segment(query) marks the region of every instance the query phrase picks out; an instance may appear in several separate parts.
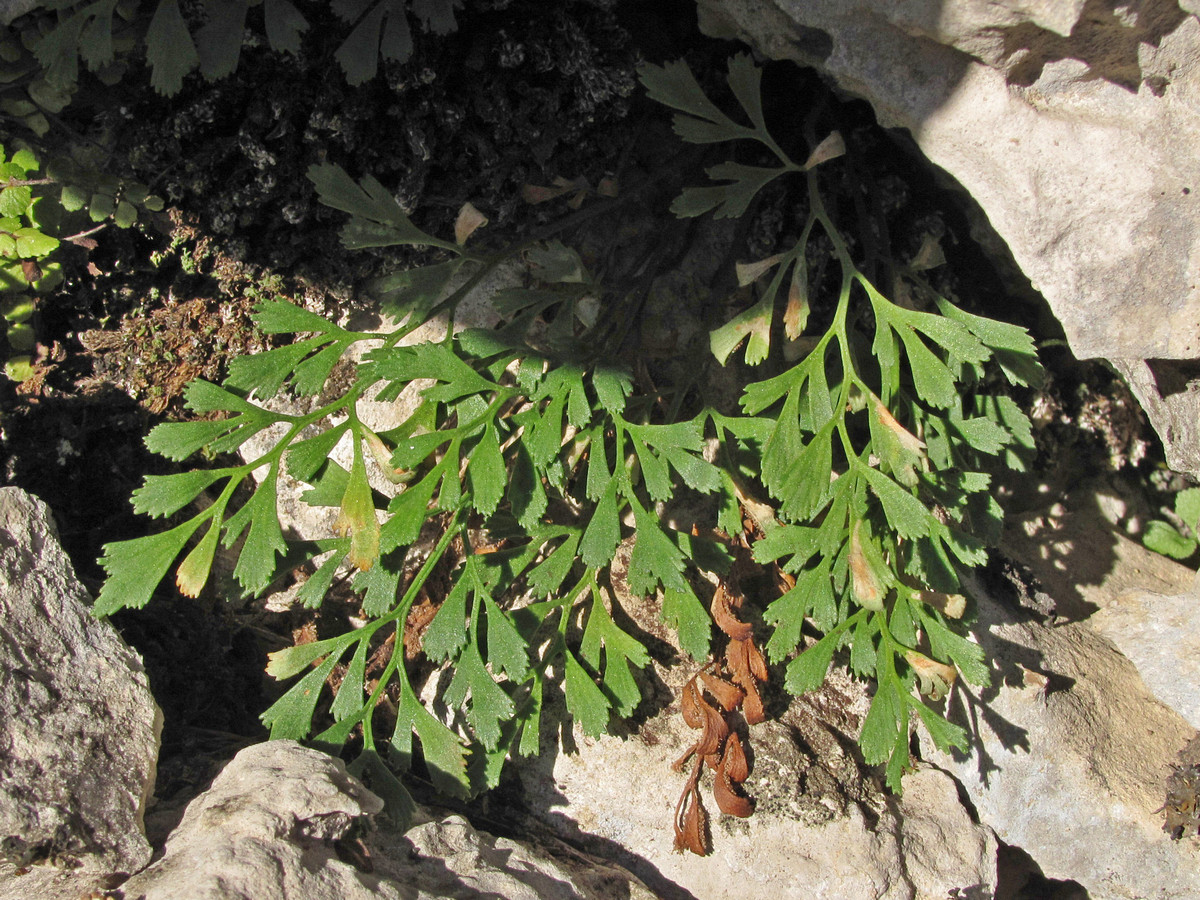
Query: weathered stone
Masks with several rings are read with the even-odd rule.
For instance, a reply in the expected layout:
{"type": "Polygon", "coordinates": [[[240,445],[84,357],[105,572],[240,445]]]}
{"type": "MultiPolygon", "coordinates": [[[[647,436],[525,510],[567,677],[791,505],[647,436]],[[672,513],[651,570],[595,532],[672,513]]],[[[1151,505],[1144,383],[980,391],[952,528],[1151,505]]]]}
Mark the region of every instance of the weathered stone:
{"type": "Polygon", "coordinates": [[[40,0],[0,0],[0,24],[6,25],[10,24],[17,18],[41,5],[40,0]]]}
{"type": "Polygon", "coordinates": [[[405,897],[398,888],[338,858],[335,842],[347,835],[360,818],[379,811],[384,803],[347,774],[343,763],[292,742],[280,741],[250,746],[227,765],[208,790],[190,804],[179,826],[168,839],[162,858],[121,886],[125,897],[152,900],[186,897],[196,900],[270,900],[299,897],[309,900],[357,900],[405,897]]]}
{"type": "Polygon", "coordinates": [[[1152,695],[1134,667],[1112,644],[1083,623],[1070,623],[1055,627],[1022,618],[1000,607],[978,586],[979,642],[996,667],[995,686],[977,695],[958,687],[950,715],[971,731],[973,743],[970,755],[940,753],[922,734],[922,756],[959,779],[982,821],[992,826],[1002,840],[1029,853],[1047,877],[1079,882],[1094,900],[1200,896],[1200,840],[1171,841],[1162,833],[1164,788],[1179,752],[1196,733],[1181,716],[1152,695]]]}
{"type": "Polygon", "coordinates": [[[1126,380],[1163,442],[1168,465],[1178,471],[1200,476],[1200,386],[1200,381],[1194,378],[1190,364],[1158,359],[1111,359],[1113,366],[1126,380]]]}
{"type": "Polygon", "coordinates": [[[1200,583],[1194,580],[1187,590],[1173,595],[1144,590],[1130,590],[1115,598],[1092,618],[1089,624],[1110,640],[1133,662],[1154,695],[1179,713],[1194,728],[1200,729],[1200,698],[1196,689],[1200,682],[1200,583]]]}
{"type": "Polygon", "coordinates": [[[1200,596],[1197,591],[1196,572],[1151,550],[1122,532],[1119,526],[1125,504],[1100,482],[1084,486],[1050,510],[1021,517],[1007,524],[1003,550],[1026,565],[1056,602],[1059,613],[1073,619],[1083,619],[1092,630],[1109,641],[1134,664],[1150,692],[1200,729],[1200,700],[1194,687],[1200,683],[1200,596]]]}
{"type": "Polygon", "coordinates": [[[483,896],[510,900],[544,900],[549,897],[570,900],[655,900],[655,895],[627,871],[563,845],[540,846],[529,841],[499,838],[478,830],[460,816],[450,815],[412,827],[402,838],[382,831],[369,839],[378,870],[400,883],[417,889],[421,900],[477,900],[483,896]]]}
{"type": "Polygon", "coordinates": [[[89,611],[91,600],[58,541],[55,525],[47,505],[17,488],[0,488],[0,708],[5,711],[0,724],[0,841],[6,861],[19,866],[46,861],[94,873],[131,872],[145,865],[152,853],[143,833],[143,813],[154,783],[161,715],[152,698],[140,657],[125,644],[110,623],[94,620],[89,611]]]}
{"type": "MultiPolygon", "coordinates": [[[[675,851],[673,821],[677,802],[688,778],[670,767],[699,736],[683,722],[676,699],[693,672],[685,665],[662,666],[655,662],[653,676],[645,680],[643,708],[656,710],[633,735],[586,738],[576,727],[567,753],[548,748],[539,758],[515,761],[511,769],[519,781],[523,812],[513,816],[551,829],[565,840],[627,868],[660,897],[718,900],[756,895],[781,897],[943,898],[958,890],[962,896],[993,896],[997,882],[997,842],[992,830],[975,822],[959,801],[954,782],[942,773],[925,768],[906,776],[903,799],[892,798],[862,767],[854,742],[871,702],[868,686],[835,665],[821,689],[795,699],[775,719],[747,728],[746,743],[752,767],[743,787],[756,806],[748,820],[722,815],[714,803],[710,774],[701,781],[703,801],[710,817],[712,854],[706,858],[675,851]]],[[[622,610],[655,645],[679,649],[675,632],[664,624],[657,598],[634,595],[624,586],[630,558],[628,542],[618,548],[613,569],[614,593],[622,610]]],[[[566,712],[547,707],[543,721],[566,712]]]]}
{"type": "Polygon", "coordinates": [[[1194,370],[1173,361],[1200,357],[1200,156],[1179,150],[1200,143],[1200,22],[1174,2],[1118,4],[1096,0],[985,0],[699,0],[701,27],[712,35],[745,39],[770,57],[794,60],[829,73],[846,92],[869,100],[883,126],[906,129],[928,159],[952,175],[976,202],[1061,322],[1076,357],[1106,357],[1121,368],[1165,443],[1172,467],[1200,474],[1200,451],[1195,424],[1200,407],[1194,370]]]}
{"type": "Polygon", "coordinates": [[[67,869],[50,866],[16,867],[9,863],[0,862],[0,900],[89,900],[93,897],[104,897],[105,891],[120,883],[124,876],[107,876],[95,871],[67,869]]]}
{"type": "Polygon", "coordinates": [[[614,859],[630,870],[661,897],[694,897],[709,900],[755,896],[779,897],[935,898],[994,895],[997,881],[997,841],[991,830],[976,823],[960,802],[954,782],[942,772],[924,767],[905,777],[902,799],[889,798],[871,778],[863,778],[846,734],[826,723],[831,717],[856,730],[869,702],[864,689],[836,670],[824,689],[795,701],[782,718],[749,728],[748,744],[754,765],[744,787],[755,802],[755,813],[745,820],[722,815],[713,801],[709,779],[702,780],[703,801],[710,817],[713,850],[707,858],[674,852],[673,814],[687,776],[672,772],[671,764],[697,737],[684,724],[676,706],[654,716],[630,738],[604,736],[594,741],[576,733],[577,752],[563,753],[517,767],[531,815],[577,845],[614,859]]]}
{"type": "Polygon", "coordinates": [[[347,773],[343,762],[290,741],[275,741],[246,748],[226,766],[207,792],[193,801],[156,863],[121,886],[122,894],[131,900],[226,900],[303,898],[307,900],[424,900],[490,897],[523,900],[558,897],[586,900],[651,900],[652,895],[627,873],[576,854],[558,859],[521,842],[497,838],[475,829],[458,815],[423,822],[402,835],[378,819],[378,830],[370,827],[371,817],[382,809],[383,802],[347,773]]]}

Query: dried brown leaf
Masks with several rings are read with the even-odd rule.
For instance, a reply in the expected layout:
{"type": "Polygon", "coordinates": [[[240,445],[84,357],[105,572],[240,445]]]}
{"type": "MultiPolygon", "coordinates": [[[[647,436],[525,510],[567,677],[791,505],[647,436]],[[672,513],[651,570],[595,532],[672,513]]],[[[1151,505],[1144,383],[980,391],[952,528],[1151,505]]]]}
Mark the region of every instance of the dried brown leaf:
{"type": "Polygon", "coordinates": [[[846,151],[845,141],[839,131],[834,131],[829,134],[812,152],[804,164],[803,169],[807,171],[825,162],[843,155],[846,151]]]}
{"type": "Polygon", "coordinates": [[[756,679],[762,682],[768,681],[769,673],[766,662],[753,640],[747,642],[747,654],[750,671],[756,679]]]}
{"type": "Polygon", "coordinates": [[[796,264],[793,271],[788,293],[788,299],[783,318],[785,334],[789,340],[796,340],[804,330],[809,315],[807,267],[802,257],[796,264]]]}
{"type": "Polygon", "coordinates": [[[374,432],[366,431],[365,436],[366,444],[376,463],[380,468],[384,476],[393,484],[399,484],[409,479],[410,475],[407,470],[395,468],[391,464],[392,453],[378,436],[374,432]]]}
{"type": "Polygon", "coordinates": [[[614,198],[618,196],[619,192],[619,185],[618,181],[615,177],[607,176],[601,179],[597,187],[597,194],[605,197],[614,198]]]}
{"type": "Polygon", "coordinates": [[[584,177],[569,179],[559,176],[553,180],[553,187],[526,184],[522,187],[522,197],[527,203],[534,204],[545,202],[575,192],[576,196],[570,201],[571,208],[578,208],[586,194],[590,189],[590,185],[584,177]]]}
{"type": "Polygon", "coordinates": [[[722,813],[742,818],[746,818],[753,814],[754,807],[753,802],[748,798],[738,793],[735,789],[728,774],[720,769],[715,776],[713,790],[714,799],[722,813]]]}
{"type": "Polygon", "coordinates": [[[947,694],[957,677],[957,669],[953,666],[936,661],[916,651],[909,650],[904,653],[905,660],[912,666],[917,677],[920,691],[935,701],[939,700],[947,694]]]}
{"type": "MultiPolygon", "coordinates": [[[[737,641],[749,639],[752,633],[752,627],[747,623],[742,622],[735,617],[733,613],[734,596],[727,587],[727,582],[723,579],[715,591],[711,605],[711,610],[714,620],[720,629],[733,640],[737,641]]],[[[736,604],[740,605],[740,597],[736,604]]]]}
{"type": "Polygon", "coordinates": [[[702,757],[716,756],[720,753],[724,742],[729,733],[729,729],[722,713],[702,700],[705,719],[704,730],[696,745],[695,752],[702,757]]]}
{"type": "Polygon", "coordinates": [[[526,203],[533,204],[539,204],[559,197],[569,192],[569,189],[555,188],[530,184],[525,184],[522,188],[522,198],[526,203]]]}
{"type": "Polygon", "coordinates": [[[677,759],[671,765],[672,770],[678,772],[682,772],[683,768],[695,753],[697,745],[693,744],[677,759]]]}
{"type": "Polygon", "coordinates": [[[874,611],[881,611],[883,607],[885,589],[865,551],[861,538],[861,522],[855,522],[851,534],[848,558],[851,577],[851,587],[854,597],[861,606],[874,611]]]}
{"type": "Polygon", "coordinates": [[[751,671],[748,648],[749,640],[744,641],[735,641],[731,640],[726,650],[725,659],[732,681],[744,690],[746,690],[754,685],[755,679],[751,671]]]}
{"type": "Polygon", "coordinates": [[[704,699],[693,677],[684,687],[681,702],[681,710],[685,721],[690,728],[702,729],[702,733],[695,743],[673,766],[678,771],[693,753],[701,757],[712,756],[719,753],[729,730],[722,713],[704,699]]]}
{"type": "Polygon", "coordinates": [[[910,264],[910,268],[915,271],[922,271],[938,267],[946,263],[946,258],[938,237],[932,234],[926,234],[923,239],[922,245],[917,254],[910,264]]]}
{"type": "Polygon", "coordinates": [[[748,764],[740,738],[737,733],[731,733],[726,743],[722,758],[721,768],[732,782],[739,784],[743,782],[748,778],[749,772],[748,764]]]}
{"type": "Polygon", "coordinates": [[[883,403],[881,399],[872,394],[871,396],[877,421],[892,432],[904,449],[916,455],[923,456],[926,448],[926,444],[910,432],[897,420],[883,403]]]}
{"type": "Polygon", "coordinates": [[[920,590],[916,597],[922,602],[937,609],[949,618],[961,619],[966,610],[966,597],[961,594],[948,594],[927,590],[920,590]]]}
{"type": "Polygon", "coordinates": [[[743,702],[743,716],[746,722],[751,725],[759,724],[766,721],[765,707],[756,686],[746,691],[746,696],[743,702]]]}
{"type": "Polygon", "coordinates": [[[750,674],[748,658],[744,641],[730,640],[726,648],[724,661],[731,681],[745,690],[748,684],[753,684],[753,679],[750,674]]]}
{"type": "Polygon", "coordinates": [[[681,699],[681,711],[686,724],[690,727],[695,729],[702,728],[705,723],[705,718],[701,708],[704,704],[694,678],[685,685],[681,699]]]}
{"type": "Polygon", "coordinates": [[[724,711],[729,712],[737,708],[745,694],[742,689],[719,677],[706,673],[701,673],[700,677],[706,689],[713,697],[724,711]]]}
{"type": "Polygon", "coordinates": [[[691,792],[692,799],[686,808],[683,830],[676,833],[676,849],[678,853],[688,850],[699,856],[706,856],[709,851],[707,844],[708,824],[708,818],[700,800],[698,791],[691,792]]]}
{"type": "Polygon", "coordinates": [[[701,761],[697,759],[697,763],[681,795],[676,808],[674,822],[674,847],[677,853],[689,850],[698,856],[706,856],[709,851],[708,817],[702,803],[697,786],[701,769],[701,761]]]}
{"type": "Polygon", "coordinates": [[[749,263],[737,263],[735,267],[739,286],[744,287],[756,281],[783,259],[784,254],[776,254],[767,258],[749,263]]]}
{"type": "Polygon", "coordinates": [[[757,682],[766,680],[767,672],[765,662],[751,639],[741,641],[731,641],[726,651],[726,660],[733,682],[743,689],[745,693],[742,705],[743,716],[749,724],[758,724],[766,719],[764,706],[757,687],[757,682]]]}

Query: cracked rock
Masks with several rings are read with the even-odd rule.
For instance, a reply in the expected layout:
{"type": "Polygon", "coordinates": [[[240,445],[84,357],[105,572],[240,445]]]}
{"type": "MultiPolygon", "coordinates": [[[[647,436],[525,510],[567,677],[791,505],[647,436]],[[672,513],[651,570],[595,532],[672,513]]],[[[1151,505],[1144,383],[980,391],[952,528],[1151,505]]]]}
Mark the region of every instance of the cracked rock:
{"type": "Polygon", "coordinates": [[[148,862],[152,851],[143,833],[143,814],[154,783],[161,720],[141,660],[109,623],[94,619],[89,612],[91,600],[61,546],[50,511],[42,501],[17,488],[0,488],[0,707],[5,711],[0,723],[0,837],[5,865],[0,880],[0,897],[48,896],[38,885],[51,867],[96,875],[136,871],[148,862]],[[12,870],[31,868],[30,874],[12,878],[12,870]]]}

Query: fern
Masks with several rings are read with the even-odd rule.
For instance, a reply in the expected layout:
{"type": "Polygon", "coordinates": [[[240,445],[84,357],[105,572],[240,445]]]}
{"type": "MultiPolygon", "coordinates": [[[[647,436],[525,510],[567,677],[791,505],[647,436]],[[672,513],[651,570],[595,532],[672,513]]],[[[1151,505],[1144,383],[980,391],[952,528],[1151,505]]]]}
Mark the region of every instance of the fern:
{"type": "MultiPolygon", "coordinates": [[[[540,752],[545,689],[553,683],[584,732],[598,734],[639,706],[638,672],[650,663],[647,648],[622,625],[612,572],[618,548],[631,541],[626,585],[637,595],[662,595],[662,616],[700,664],[728,637],[704,684],[757,721],[763,713],[756,686],[769,676],[749,625],[736,618],[736,540],[750,518],[753,559],[777,567],[791,588],[765,608],[768,656],[785,667],[784,685],[795,694],[814,689],[844,647],[852,669],[878,686],[860,737],[867,762],[886,763],[887,782],[899,791],[914,716],[943,747],[965,745],[965,734],[926,702],[941,699],[959,675],[978,685],[988,681],[987,661],[963,631],[960,570],[979,563],[1001,513],[989,493],[988,458],[1016,465],[1030,445],[1029,422],[995,383],[1030,384],[1040,371],[1024,330],[968,314],[937,294],[914,265],[902,275],[923,308],[891,302],[862,272],[822,201],[818,171],[840,152],[839,138],[828,139],[798,165],[772,140],[762,114],[758,70],[742,55],[730,62],[729,83],[748,124],[728,116],[708,99],[682,62],[642,68],[649,95],[678,111],[675,130],[690,142],[755,141],[779,160],[772,168],[726,163],[708,170],[715,184],[686,190],[672,208],[680,215],[740,216],[762,185],[784,177],[804,178],[810,216],[795,247],[740,271],[746,287],[769,280],[750,307],[711,333],[711,352],[724,365],[744,341],[747,364],[772,359],[776,316],[787,339],[799,338],[808,326],[808,245],[820,231],[841,271],[841,290],[829,322],[800,361],[745,388],[739,415],[708,408],[666,416],[604,343],[617,303],[585,316],[583,302],[602,291],[576,251],[555,241],[533,241],[493,256],[467,249],[468,226],[451,241],[422,232],[374,178],[353,179],[335,165],[315,166],[308,172],[322,202],[349,215],[341,236],[346,247],[424,246],[442,253],[441,261],[372,284],[400,325],[384,335],[350,331],[279,298],[259,305],[255,319],[265,332],[293,336],[293,343],[235,363],[224,386],[195,382],[186,403],[202,420],[158,425],[146,438],[149,448],[175,460],[234,451],[269,426],[283,433],[272,449],[241,465],[148,478],[132,499],[136,510],[176,522],[167,532],[105,546],[106,582],[95,606],[100,616],[146,603],[173,565],[179,590],[194,595],[206,585],[217,542],[240,547],[234,574],[246,593],[258,594],[303,558],[313,572],[299,593],[305,605],[318,606],[339,570],[350,574],[368,624],[347,634],[273,653],[269,672],[297,682],[263,715],[274,737],[309,738],[332,751],[361,740],[360,768],[408,767],[418,752],[438,789],[464,796],[496,783],[505,758],[540,752]],[[405,346],[402,340],[436,313],[449,313],[496,265],[519,254],[528,262],[532,287],[502,290],[493,299],[503,324],[405,346]],[[462,719],[441,719],[424,706],[405,666],[410,611],[435,570],[450,571],[449,586],[419,642],[425,658],[449,669],[441,697],[462,719]],[[285,473],[309,485],[304,502],[338,509],[335,534],[289,548],[276,514],[278,479],[285,473]],[[372,342],[344,393],[304,414],[283,414],[262,405],[283,390],[316,396],[339,359],[359,342],[372,342]],[[362,422],[357,405],[368,395],[387,402],[417,380],[423,383],[418,406],[403,425],[377,434],[362,422]],[[659,506],[685,494],[713,494],[717,519],[692,533],[665,524],[659,506]],[[373,492],[366,474],[374,466],[404,488],[389,500],[373,492]],[[337,666],[328,726],[313,736],[318,706],[337,666]],[[710,612],[697,594],[698,571],[721,582],[710,612]],[[350,469],[328,458],[336,442],[349,438],[350,469]],[[802,648],[806,619],[824,635],[802,648]],[[410,557],[421,566],[405,584],[402,574],[410,557]]],[[[744,770],[740,744],[722,743],[722,773],[744,770]]],[[[698,795],[677,832],[696,850],[698,795]]],[[[390,22],[395,10],[365,3],[353,7],[364,21],[390,22]]],[[[723,780],[721,800],[742,815],[747,803],[723,780]]]]}
{"type": "Polygon", "coordinates": [[[962,590],[958,570],[986,561],[979,535],[998,532],[1001,510],[990,493],[985,457],[1003,454],[1010,467],[1021,468],[1020,450],[1032,450],[1028,421],[1008,396],[987,394],[985,373],[995,365],[1012,386],[1027,386],[1041,377],[1032,340],[1022,328],[967,314],[936,293],[912,265],[901,275],[927,310],[898,305],[885,297],[858,266],[823,203],[816,168],[843,152],[841,137],[832,134],[800,165],[788,157],[767,132],[759,99],[760,72],[744,54],[730,61],[728,83],[750,124],[739,124],[710,103],[683,62],[643,68],[641,76],[651,96],[676,110],[675,131],[689,143],[755,140],[778,158],[778,167],[751,167],[728,163],[707,170],[718,185],[686,189],[672,207],[678,215],[740,215],[763,184],[786,175],[804,176],[810,213],[796,246],[741,271],[744,285],[773,273],[758,302],[711,334],[712,352],[723,364],[744,340],[746,363],[759,365],[770,353],[772,325],[789,270],[791,275],[781,320],[786,338],[799,338],[807,320],[807,247],[818,230],[825,236],[841,269],[841,288],[831,324],[804,358],[781,375],[747,385],[741,404],[748,416],[768,413],[772,423],[762,450],[760,478],[778,505],[778,519],[753,548],[758,562],[780,562],[796,585],[765,611],[777,628],[767,647],[775,661],[789,659],[785,684],[795,694],[820,686],[836,649],[849,643],[851,668],[879,684],[859,740],[868,763],[887,762],[887,784],[899,792],[908,756],[909,720],[915,713],[941,748],[965,748],[966,734],[920,700],[916,692],[941,700],[958,673],[976,685],[989,682],[982,650],[955,631],[944,598],[962,590]],[[826,636],[796,656],[802,620],[811,615],[826,636]],[[858,327],[855,315],[865,302],[873,316],[873,336],[858,327]]]}
{"type": "MultiPolygon", "coordinates": [[[[26,62],[16,41],[10,42],[17,67],[34,75],[29,92],[32,106],[19,109],[35,132],[44,134],[45,121],[37,107],[56,113],[71,99],[83,68],[107,79],[120,78],[120,69],[135,47],[144,49],[152,87],[164,96],[179,93],[188,74],[196,72],[210,82],[233,74],[239,66],[249,8],[260,5],[267,46],[274,51],[297,54],[310,22],[291,0],[203,0],[201,23],[189,22],[181,10],[179,0],[157,0],[153,3],[106,0],[52,0],[41,7],[55,12],[54,23],[42,33],[24,36],[32,49],[32,60],[26,62]]],[[[333,0],[332,11],[351,31],[334,55],[350,85],[359,85],[375,77],[381,58],[405,63],[413,51],[410,20],[423,30],[440,35],[456,30],[455,12],[462,0],[333,0]]]]}

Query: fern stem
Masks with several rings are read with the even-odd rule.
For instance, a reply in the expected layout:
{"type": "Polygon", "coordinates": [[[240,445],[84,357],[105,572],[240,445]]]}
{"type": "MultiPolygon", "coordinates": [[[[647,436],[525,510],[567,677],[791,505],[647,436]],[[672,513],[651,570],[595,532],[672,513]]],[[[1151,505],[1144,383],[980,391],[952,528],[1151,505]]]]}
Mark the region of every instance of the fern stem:
{"type": "Polygon", "coordinates": [[[364,706],[364,738],[367,731],[368,712],[374,710],[394,674],[401,683],[401,690],[414,691],[402,664],[404,649],[404,625],[412,604],[446,551],[457,530],[457,523],[460,510],[455,510],[450,521],[439,540],[410,583],[394,610],[365,627],[372,629],[372,633],[388,623],[397,622],[391,657],[379,677],[375,688],[364,706]]]}

